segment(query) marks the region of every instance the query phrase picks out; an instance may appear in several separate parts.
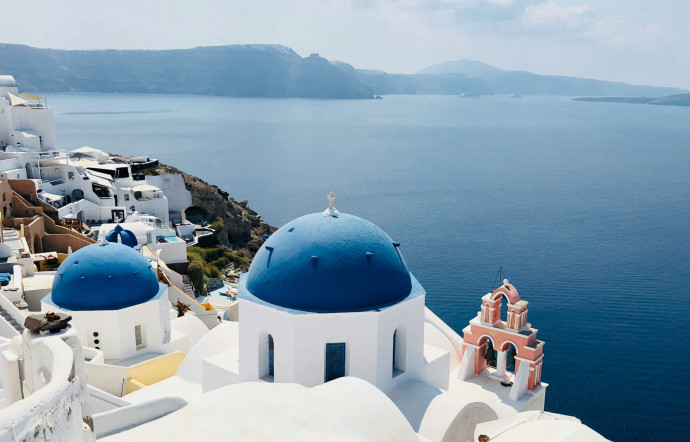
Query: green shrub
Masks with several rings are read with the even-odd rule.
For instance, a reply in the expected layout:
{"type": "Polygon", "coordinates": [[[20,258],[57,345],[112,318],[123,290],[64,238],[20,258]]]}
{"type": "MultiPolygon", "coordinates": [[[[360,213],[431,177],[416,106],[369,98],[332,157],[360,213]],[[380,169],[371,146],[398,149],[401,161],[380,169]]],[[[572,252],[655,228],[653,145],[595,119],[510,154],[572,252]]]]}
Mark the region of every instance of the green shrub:
{"type": "Polygon", "coordinates": [[[207,264],[204,266],[205,274],[206,276],[210,278],[220,278],[221,274],[218,268],[215,266],[211,264],[207,264]]]}
{"type": "Polygon", "coordinates": [[[206,292],[204,281],[204,265],[202,261],[198,260],[192,260],[189,265],[187,273],[192,283],[197,290],[204,296],[206,292]]]}
{"type": "Polygon", "coordinates": [[[224,223],[222,219],[223,218],[216,217],[216,219],[212,222],[210,226],[214,231],[219,232],[224,228],[224,223]]]}
{"type": "Polygon", "coordinates": [[[225,256],[223,256],[211,262],[211,264],[219,269],[222,269],[227,266],[230,262],[230,260],[225,256]]]}

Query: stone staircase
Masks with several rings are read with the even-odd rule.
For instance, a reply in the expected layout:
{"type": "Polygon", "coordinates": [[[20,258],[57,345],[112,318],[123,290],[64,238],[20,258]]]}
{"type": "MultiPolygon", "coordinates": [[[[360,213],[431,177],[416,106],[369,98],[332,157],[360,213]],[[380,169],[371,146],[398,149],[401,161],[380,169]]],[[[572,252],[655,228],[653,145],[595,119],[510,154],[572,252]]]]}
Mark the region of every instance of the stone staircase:
{"type": "Polygon", "coordinates": [[[20,334],[22,334],[24,330],[24,325],[22,324],[17,323],[15,319],[1,306],[0,307],[0,316],[1,316],[20,334]]]}
{"type": "Polygon", "coordinates": [[[184,278],[183,281],[183,290],[189,297],[194,298],[196,297],[195,291],[193,286],[189,280],[188,278],[184,278]]]}

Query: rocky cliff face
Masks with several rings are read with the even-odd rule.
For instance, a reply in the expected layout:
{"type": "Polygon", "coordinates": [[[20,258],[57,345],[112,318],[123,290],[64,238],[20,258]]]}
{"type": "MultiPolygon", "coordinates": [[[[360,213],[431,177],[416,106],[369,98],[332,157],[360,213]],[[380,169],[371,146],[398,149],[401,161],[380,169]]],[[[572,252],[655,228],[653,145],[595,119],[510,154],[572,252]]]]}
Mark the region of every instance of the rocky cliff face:
{"type": "Polygon", "coordinates": [[[204,181],[197,177],[185,173],[173,167],[162,164],[155,169],[159,173],[164,172],[182,174],[186,189],[191,192],[193,206],[186,211],[187,219],[194,222],[208,221],[216,231],[216,237],[219,243],[234,250],[247,250],[252,258],[264,241],[263,235],[273,233],[276,229],[262,220],[259,214],[247,207],[247,201],[237,201],[219,188],[204,181]]]}

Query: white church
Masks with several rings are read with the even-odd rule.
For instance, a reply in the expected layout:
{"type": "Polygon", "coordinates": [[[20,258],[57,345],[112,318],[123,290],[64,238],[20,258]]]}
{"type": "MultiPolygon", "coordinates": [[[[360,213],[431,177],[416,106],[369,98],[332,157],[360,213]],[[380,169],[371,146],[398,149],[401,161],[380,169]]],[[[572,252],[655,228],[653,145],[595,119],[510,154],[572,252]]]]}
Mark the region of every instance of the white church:
{"type": "MultiPolygon", "coordinates": [[[[76,424],[57,433],[55,440],[181,440],[212,441],[221,437],[235,440],[509,441],[526,440],[598,441],[606,440],[575,418],[544,411],[547,384],[540,382],[544,346],[527,320],[527,304],[509,282],[482,298],[482,309],[460,336],[425,307],[425,290],[410,272],[398,244],[371,221],[336,211],[331,194],[330,206],[323,212],[304,215],[284,225],[267,239],[238,285],[239,322],[224,321],[194,340],[174,375],[106,402],[107,392],[99,391],[99,410],[88,385],[84,386],[80,409],[71,419],[80,419],[81,435],[73,434],[76,424]],[[502,301],[507,300],[510,318],[499,318],[502,301]]],[[[56,278],[52,293],[44,301],[57,309],[78,307],[93,314],[122,303],[119,322],[126,333],[108,332],[111,339],[122,340],[116,357],[123,357],[122,349],[138,345],[132,332],[147,305],[152,305],[147,319],[165,341],[167,322],[159,284],[150,273],[150,264],[137,258],[125,266],[119,244],[89,246],[89,256],[78,250],[56,278]],[[114,256],[125,273],[134,275],[130,286],[109,290],[107,269],[114,256]],[[96,295],[100,287],[108,296],[96,295]]],[[[3,383],[17,382],[7,360],[38,342],[78,334],[84,349],[93,346],[93,318],[84,320],[75,317],[72,328],[54,335],[23,335],[3,358],[3,383]]],[[[53,423],[48,409],[44,422],[15,426],[11,434],[22,435],[53,423]]],[[[2,417],[8,408],[0,410],[0,438],[9,432],[2,417]]],[[[22,407],[23,398],[5,407],[22,407]]],[[[35,390],[30,397],[41,395],[44,388],[35,390]]],[[[32,357],[26,349],[21,357],[32,357]]]]}

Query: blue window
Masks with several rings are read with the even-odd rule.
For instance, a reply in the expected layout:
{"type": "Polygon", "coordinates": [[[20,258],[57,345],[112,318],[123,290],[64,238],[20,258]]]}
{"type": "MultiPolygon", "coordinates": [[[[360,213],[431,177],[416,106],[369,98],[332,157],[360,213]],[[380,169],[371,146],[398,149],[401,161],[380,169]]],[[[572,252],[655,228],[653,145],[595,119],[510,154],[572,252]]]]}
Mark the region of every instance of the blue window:
{"type": "Polygon", "coordinates": [[[324,382],[326,382],[345,376],[346,348],[346,343],[326,343],[325,370],[324,382]]]}
{"type": "Polygon", "coordinates": [[[274,376],[274,341],[271,334],[269,334],[268,337],[268,373],[270,376],[274,376]]]}

